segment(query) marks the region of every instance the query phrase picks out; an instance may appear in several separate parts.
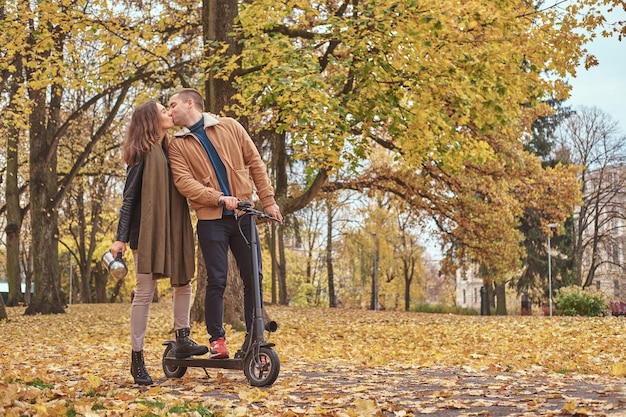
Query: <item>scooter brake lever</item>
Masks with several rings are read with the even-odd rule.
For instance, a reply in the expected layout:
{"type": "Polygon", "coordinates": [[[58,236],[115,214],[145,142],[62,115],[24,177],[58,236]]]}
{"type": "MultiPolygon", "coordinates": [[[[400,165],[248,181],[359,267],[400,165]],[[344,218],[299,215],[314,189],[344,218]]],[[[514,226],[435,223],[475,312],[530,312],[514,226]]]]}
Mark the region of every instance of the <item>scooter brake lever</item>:
{"type": "Polygon", "coordinates": [[[237,208],[240,210],[244,210],[248,209],[252,207],[252,203],[251,202],[241,201],[239,202],[238,203],[237,208]]]}

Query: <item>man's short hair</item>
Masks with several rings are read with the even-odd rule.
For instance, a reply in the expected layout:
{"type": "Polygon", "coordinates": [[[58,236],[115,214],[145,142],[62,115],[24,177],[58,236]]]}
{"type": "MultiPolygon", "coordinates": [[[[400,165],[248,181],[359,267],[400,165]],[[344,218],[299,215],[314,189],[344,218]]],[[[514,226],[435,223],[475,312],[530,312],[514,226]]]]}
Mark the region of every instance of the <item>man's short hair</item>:
{"type": "Polygon", "coordinates": [[[190,88],[184,88],[175,92],[173,95],[179,95],[181,100],[182,101],[186,101],[190,99],[194,102],[194,106],[201,112],[205,111],[204,110],[204,101],[200,93],[196,89],[190,88]]]}

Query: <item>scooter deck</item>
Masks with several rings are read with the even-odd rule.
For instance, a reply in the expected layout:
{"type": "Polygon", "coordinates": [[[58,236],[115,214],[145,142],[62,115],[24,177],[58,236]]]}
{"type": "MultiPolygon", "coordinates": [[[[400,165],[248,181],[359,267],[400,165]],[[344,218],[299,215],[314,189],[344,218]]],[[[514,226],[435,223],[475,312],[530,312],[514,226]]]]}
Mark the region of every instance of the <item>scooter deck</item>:
{"type": "Polygon", "coordinates": [[[244,358],[217,359],[194,357],[180,359],[172,358],[164,358],[163,363],[168,366],[185,367],[217,368],[243,370],[244,366],[244,358]]]}

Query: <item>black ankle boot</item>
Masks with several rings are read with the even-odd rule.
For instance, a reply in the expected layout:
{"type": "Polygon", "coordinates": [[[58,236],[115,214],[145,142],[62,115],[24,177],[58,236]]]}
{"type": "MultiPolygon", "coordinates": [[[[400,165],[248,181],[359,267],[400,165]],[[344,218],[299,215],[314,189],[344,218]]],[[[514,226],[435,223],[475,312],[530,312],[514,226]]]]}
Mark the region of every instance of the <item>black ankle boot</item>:
{"type": "Polygon", "coordinates": [[[189,338],[190,332],[190,328],[184,328],[176,330],[176,341],[175,358],[180,359],[185,358],[196,355],[203,355],[209,352],[208,347],[203,345],[199,345],[195,342],[189,338]]]}
{"type": "Polygon", "coordinates": [[[131,360],[131,375],[133,376],[135,384],[144,385],[152,385],[153,382],[145,367],[144,359],[143,355],[143,351],[132,351],[131,360]]]}

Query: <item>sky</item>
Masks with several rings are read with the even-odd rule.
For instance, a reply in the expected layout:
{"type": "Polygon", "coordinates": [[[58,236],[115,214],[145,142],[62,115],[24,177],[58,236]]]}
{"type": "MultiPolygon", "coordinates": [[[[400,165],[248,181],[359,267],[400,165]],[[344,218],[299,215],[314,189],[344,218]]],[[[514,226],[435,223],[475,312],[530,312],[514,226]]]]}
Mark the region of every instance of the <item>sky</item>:
{"type": "Polygon", "coordinates": [[[578,69],[576,77],[569,80],[573,87],[570,99],[565,102],[574,109],[581,106],[592,107],[597,107],[617,122],[622,133],[626,133],[626,39],[620,42],[616,37],[608,38],[597,37],[593,42],[587,45],[588,52],[596,56],[600,64],[587,70],[582,66],[578,69]]]}

